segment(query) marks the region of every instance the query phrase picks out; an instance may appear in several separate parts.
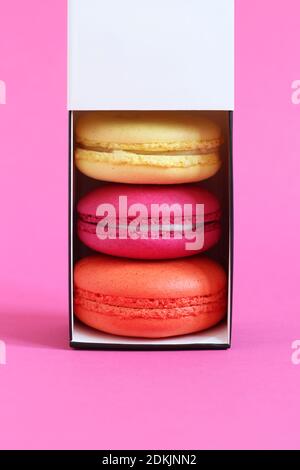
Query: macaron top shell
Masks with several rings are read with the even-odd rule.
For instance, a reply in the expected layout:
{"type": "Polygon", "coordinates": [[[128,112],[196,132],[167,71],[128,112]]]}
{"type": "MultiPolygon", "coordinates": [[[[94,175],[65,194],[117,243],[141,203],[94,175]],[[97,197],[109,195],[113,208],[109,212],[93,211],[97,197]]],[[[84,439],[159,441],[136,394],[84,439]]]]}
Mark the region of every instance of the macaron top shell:
{"type": "Polygon", "coordinates": [[[79,117],[76,123],[76,141],[78,145],[92,149],[100,149],[104,151],[124,150],[143,152],[160,152],[209,150],[218,148],[222,142],[221,130],[218,125],[197,112],[178,111],[174,112],[162,111],[132,111],[128,112],[108,111],[96,111],[92,112],[86,112],[79,117]]]}
{"type": "Polygon", "coordinates": [[[214,215],[215,219],[219,218],[220,208],[219,202],[215,195],[207,190],[202,188],[197,184],[184,184],[179,187],[158,185],[128,185],[111,183],[105,184],[84,196],[79,202],[77,206],[78,213],[83,215],[96,216],[96,212],[98,205],[103,203],[112,205],[115,209],[117,217],[119,214],[119,204],[120,196],[125,196],[127,199],[127,207],[137,203],[142,204],[146,206],[150,216],[151,212],[151,204],[157,204],[159,205],[166,204],[170,207],[175,204],[184,205],[191,205],[194,215],[196,211],[196,204],[204,204],[204,208],[205,220],[208,220],[210,215],[214,215]]]}
{"type": "Polygon", "coordinates": [[[214,261],[206,257],[196,256],[187,260],[183,259],[160,261],[142,261],[99,255],[82,258],[75,266],[74,275],[74,283],[76,288],[98,293],[103,295],[132,298],[174,298],[201,296],[208,296],[219,292],[226,287],[226,274],[222,267],[214,261]]]}

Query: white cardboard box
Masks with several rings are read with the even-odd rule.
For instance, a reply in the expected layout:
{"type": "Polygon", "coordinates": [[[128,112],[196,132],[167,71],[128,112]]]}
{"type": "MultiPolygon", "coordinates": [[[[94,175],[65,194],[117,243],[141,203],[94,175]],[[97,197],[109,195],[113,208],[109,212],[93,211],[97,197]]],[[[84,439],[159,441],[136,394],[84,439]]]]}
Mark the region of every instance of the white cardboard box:
{"type": "Polygon", "coordinates": [[[232,130],[231,119],[234,106],[234,0],[69,0],[69,41],[68,108],[70,112],[70,342],[72,346],[82,348],[167,349],[200,348],[226,348],[230,346],[231,326],[232,235],[232,159],[231,150],[232,130]],[[227,321],[205,332],[174,338],[155,340],[115,337],[84,326],[74,319],[73,300],[74,228],[74,178],[75,172],[73,162],[73,113],[86,110],[180,110],[223,111],[216,114],[229,130],[227,145],[228,201],[228,310],[227,321]]]}
{"type": "Polygon", "coordinates": [[[69,82],[68,105],[70,110],[138,110],[233,110],[234,102],[234,0],[69,0],[69,82]]]}

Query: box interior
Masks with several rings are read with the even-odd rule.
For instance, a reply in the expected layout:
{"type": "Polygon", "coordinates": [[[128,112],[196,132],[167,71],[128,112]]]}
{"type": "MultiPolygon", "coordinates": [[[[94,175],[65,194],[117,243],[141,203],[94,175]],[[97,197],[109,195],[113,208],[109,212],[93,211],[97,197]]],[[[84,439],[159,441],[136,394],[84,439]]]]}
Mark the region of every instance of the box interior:
{"type": "Polygon", "coordinates": [[[221,203],[222,211],[222,237],[218,244],[206,253],[212,258],[220,262],[228,273],[228,306],[226,319],[216,326],[205,331],[197,333],[176,337],[160,339],[146,339],[116,336],[98,331],[84,325],[75,318],[73,304],[73,268],[76,261],[95,252],[82,244],[76,233],[76,205],[80,198],[94,188],[99,186],[101,182],[90,178],[84,175],[77,170],[74,164],[73,152],[74,148],[74,124],[79,114],[86,111],[70,111],[70,118],[70,337],[71,345],[75,347],[109,347],[113,348],[118,346],[130,349],[156,348],[165,349],[176,347],[180,348],[197,347],[201,348],[220,347],[229,347],[230,343],[231,317],[231,288],[232,262],[231,243],[232,217],[231,144],[232,137],[231,122],[231,111],[212,111],[200,112],[221,125],[224,138],[224,143],[221,148],[222,169],[213,177],[201,182],[201,186],[213,191],[218,197],[221,203]]]}

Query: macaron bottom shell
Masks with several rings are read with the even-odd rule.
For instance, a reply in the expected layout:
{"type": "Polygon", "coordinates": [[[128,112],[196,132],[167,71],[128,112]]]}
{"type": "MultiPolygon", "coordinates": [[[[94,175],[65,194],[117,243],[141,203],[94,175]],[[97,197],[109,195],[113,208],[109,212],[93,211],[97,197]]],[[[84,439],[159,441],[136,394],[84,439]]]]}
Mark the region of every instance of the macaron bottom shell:
{"type": "Polygon", "coordinates": [[[86,292],[79,289],[76,294],[75,301],[75,314],[82,322],[95,329],[108,333],[122,336],[148,338],[163,338],[188,334],[208,329],[218,323],[224,318],[226,311],[226,296],[225,289],[216,294],[197,298],[165,299],[157,300],[158,305],[153,306],[153,299],[141,299],[136,307],[119,306],[127,302],[123,299],[114,298],[110,301],[116,305],[105,304],[99,295],[90,295],[86,296],[86,292]]]}
{"type": "Polygon", "coordinates": [[[205,330],[219,323],[224,318],[224,309],[221,308],[212,313],[207,314],[201,313],[195,316],[173,319],[154,319],[136,318],[132,319],[128,318],[95,313],[81,307],[76,307],[76,316],[85,324],[95,329],[114,335],[121,336],[158,339],[189,334],[205,330]]]}
{"type": "Polygon", "coordinates": [[[217,223],[209,229],[205,228],[204,237],[204,245],[200,248],[187,248],[192,242],[183,236],[179,239],[170,238],[166,239],[158,238],[160,239],[143,239],[141,238],[136,240],[132,239],[98,240],[96,233],[91,233],[86,230],[83,224],[79,224],[78,231],[78,237],[85,245],[94,250],[100,252],[110,255],[127,258],[142,259],[172,259],[192,256],[198,253],[204,252],[217,244],[220,239],[221,233],[220,223],[217,223]]]}
{"type": "Polygon", "coordinates": [[[107,181],[130,184],[154,184],[152,185],[163,184],[169,185],[176,184],[191,183],[205,180],[213,176],[217,173],[221,166],[221,161],[213,159],[211,163],[202,164],[184,168],[170,166],[165,168],[142,165],[134,165],[126,164],[120,165],[113,162],[102,162],[100,165],[97,160],[93,161],[82,159],[76,161],[76,166],[83,174],[96,180],[107,181]]]}

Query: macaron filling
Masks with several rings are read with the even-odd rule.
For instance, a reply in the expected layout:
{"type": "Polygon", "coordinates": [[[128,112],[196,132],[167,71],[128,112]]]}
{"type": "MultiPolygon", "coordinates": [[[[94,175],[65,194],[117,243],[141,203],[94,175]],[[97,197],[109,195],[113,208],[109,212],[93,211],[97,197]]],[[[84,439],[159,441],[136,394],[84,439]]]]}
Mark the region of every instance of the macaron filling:
{"type": "Polygon", "coordinates": [[[142,142],[111,142],[97,141],[77,139],[77,144],[79,148],[83,148],[88,150],[92,150],[101,152],[118,151],[126,151],[136,153],[157,153],[179,151],[193,151],[197,150],[201,152],[212,150],[210,151],[216,150],[221,146],[224,141],[221,136],[214,139],[188,140],[183,141],[179,140],[178,141],[142,142]]]}
{"type": "Polygon", "coordinates": [[[220,146],[221,145],[213,145],[209,146],[209,145],[193,149],[194,148],[188,149],[177,149],[173,150],[172,147],[169,150],[168,148],[162,149],[148,149],[136,150],[117,148],[119,149],[108,149],[100,147],[88,146],[82,145],[78,145],[77,148],[84,150],[91,151],[113,155],[125,154],[138,155],[153,155],[157,156],[161,155],[172,156],[199,155],[199,154],[203,155],[217,152],[220,146]]]}
{"type": "Polygon", "coordinates": [[[127,315],[131,318],[175,318],[185,316],[192,316],[224,309],[226,305],[226,290],[225,288],[215,293],[190,297],[172,298],[140,298],[111,296],[93,292],[77,287],[75,287],[75,306],[78,305],[91,312],[116,316],[122,315],[127,315]]]}
{"type": "MultiPolygon", "coordinates": [[[[147,234],[150,239],[153,232],[159,234],[159,238],[162,238],[166,232],[170,234],[170,238],[174,237],[176,233],[184,236],[185,233],[190,232],[194,233],[198,230],[203,230],[203,224],[197,224],[196,217],[195,215],[188,223],[177,222],[171,218],[169,224],[165,224],[161,217],[158,224],[154,224],[153,220],[149,217],[145,224],[138,225],[138,229],[134,233],[140,233],[147,234]]],[[[79,213],[78,214],[78,229],[91,234],[96,234],[97,230],[97,224],[102,221],[102,217],[98,217],[94,215],[79,213]]],[[[207,232],[220,229],[220,222],[221,212],[219,210],[205,215],[204,228],[204,232],[207,232]]],[[[119,230],[122,229],[122,231],[127,228],[134,219],[129,217],[128,216],[127,226],[121,225],[113,219],[108,225],[108,230],[113,230],[113,232],[119,239],[119,230]]]]}
{"type": "Polygon", "coordinates": [[[129,164],[135,166],[144,166],[168,168],[168,167],[177,168],[188,168],[201,165],[215,165],[220,163],[220,157],[217,149],[199,151],[165,152],[159,154],[155,152],[136,153],[131,151],[117,150],[107,151],[103,151],[78,147],[75,152],[75,157],[77,162],[84,161],[94,163],[113,163],[117,165],[125,165],[129,164]]]}

